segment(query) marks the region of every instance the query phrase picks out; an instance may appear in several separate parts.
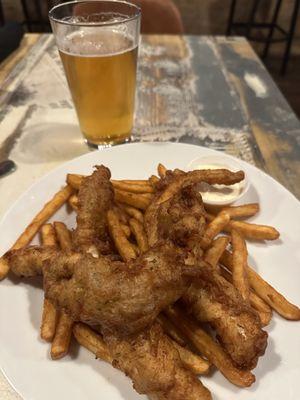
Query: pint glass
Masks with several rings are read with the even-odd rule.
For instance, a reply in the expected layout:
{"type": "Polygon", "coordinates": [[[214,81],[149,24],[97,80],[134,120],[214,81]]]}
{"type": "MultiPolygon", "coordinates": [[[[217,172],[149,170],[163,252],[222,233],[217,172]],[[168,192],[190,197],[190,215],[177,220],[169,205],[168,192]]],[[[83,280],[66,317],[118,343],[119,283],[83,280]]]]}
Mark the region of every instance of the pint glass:
{"type": "Polygon", "coordinates": [[[104,0],[100,1],[76,1],[64,3],[54,7],[49,13],[49,17],[66,75],[68,83],[78,117],[81,130],[88,144],[96,147],[124,142],[130,138],[133,123],[136,80],[136,72],[140,25],[140,9],[133,4],[123,1],[104,0]]]}

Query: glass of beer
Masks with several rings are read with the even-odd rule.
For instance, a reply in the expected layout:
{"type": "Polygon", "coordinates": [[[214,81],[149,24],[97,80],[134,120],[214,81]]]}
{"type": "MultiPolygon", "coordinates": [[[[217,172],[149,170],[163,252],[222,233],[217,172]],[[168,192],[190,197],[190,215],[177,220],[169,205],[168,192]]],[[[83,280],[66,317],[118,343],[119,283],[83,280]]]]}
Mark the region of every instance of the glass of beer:
{"type": "Polygon", "coordinates": [[[81,130],[87,143],[95,148],[129,141],[133,125],[136,79],[137,57],[139,40],[141,12],[138,7],[125,1],[105,0],[101,1],[93,0],[91,1],[74,1],[60,4],[51,9],[49,17],[66,75],[68,83],[78,117],[81,130]]]}

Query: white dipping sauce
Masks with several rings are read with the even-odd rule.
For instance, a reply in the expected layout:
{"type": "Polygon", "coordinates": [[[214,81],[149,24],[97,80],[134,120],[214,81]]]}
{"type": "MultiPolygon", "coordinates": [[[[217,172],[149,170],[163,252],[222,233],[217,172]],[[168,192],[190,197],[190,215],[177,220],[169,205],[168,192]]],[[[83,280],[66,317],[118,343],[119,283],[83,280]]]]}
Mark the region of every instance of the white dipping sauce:
{"type": "MultiPolygon", "coordinates": [[[[229,204],[233,202],[240,197],[243,192],[245,188],[245,180],[240,182],[229,186],[225,185],[210,185],[206,183],[201,183],[199,186],[199,190],[202,196],[204,203],[211,204],[229,204]]],[[[198,170],[207,169],[231,169],[227,165],[213,164],[202,164],[194,166],[194,169],[200,169],[198,170]]]]}

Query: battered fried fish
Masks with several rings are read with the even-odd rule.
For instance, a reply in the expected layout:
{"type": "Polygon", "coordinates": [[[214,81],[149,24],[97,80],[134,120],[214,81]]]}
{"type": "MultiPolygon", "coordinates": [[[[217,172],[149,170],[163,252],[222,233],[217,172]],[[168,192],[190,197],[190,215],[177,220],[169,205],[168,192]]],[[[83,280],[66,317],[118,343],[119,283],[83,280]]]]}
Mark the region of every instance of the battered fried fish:
{"type": "Polygon", "coordinates": [[[186,255],[184,251],[177,249],[174,245],[165,243],[154,247],[135,260],[127,263],[110,261],[111,259],[104,257],[95,258],[88,254],[72,252],[64,252],[52,249],[34,247],[8,252],[5,257],[10,265],[12,271],[19,276],[32,276],[43,273],[45,294],[53,304],[69,313],[73,319],[93,325],[101,325],[103,331],[114,332],[125,335],[131,334],[140,330],[151,324],[162,309],[179,299],[188,288],[192,279],[200,272],[193,266],[186,265],[185,259],[186,255]]]}
{"type": "Polygon", "coordinates": [[[132,379],[134,388],[139,394],[148,394],[151,398],[159,400],[211,400],[210,392],[205,388],[197,377],[183,367],[178,353],[167,336],[162,331],[161,327],[156,323],[149,328],[132,337],[123,338],[112,335],[108,335],[104,337],[111,354],[114,358],[113,365],[121,370],[132,379]]]}
{"type": "Polygon", "coordinates": [[[79,189],[78,198],[77,226],[73,234],[73,238],[74,248],[79,251],[88,252],[96,256],[99,254],[109,254],[113,252],[113,248],[107,228],[107,212],[113,204],[114,196],[113,188],[110,179],[111,175],[109,169],[104,166],[97,166],[93,174],[85,178],[79,189]]]}
{"type": "Polygon", "coordinates": [[[170,239],[178,246],[188,249],[190,256],[190,262],[197,265],[201,271],[200,279],[197,279],[183,296],[187,309],[201,322],[207,322],[216,330],[219,340],[238,367],[247,369],[255,367],[259,357],[264,353],[267,343],[267,333],[262,330],[258,316],[241,297],[235,288],[206,264],[201,261],[201,250],[200,245],[206,222],[202,199],[195,187],[185,185],[194,184],[200,180],[210,183],[225,182],[229,184],[239,181],[243,178],[243,173],[233,173],[229,171],[219,170],[211,171],[207,170],[184,173],[182,171],[168,172],[158,187],[159,191],[153,202],[146,211],[145,220],[145,226],[151,246],[161,239],[170,239]]]}
{"type": "Polygon", "coordinates": [[[188,309],[196,318],[199,322],[208,322],[216,331],[219,340],[238,368],[245,369],[253,369],[256,365],[259,357],[264,354],[267,344],[267,333],[261,329],[261,325],[260,320],[256,312],[242,298],[233,285],[228,282],[208,266],[205,268],[201,268],[202,273],[200,279],[193,283],[183,297],[183,301],[188,309]]]}

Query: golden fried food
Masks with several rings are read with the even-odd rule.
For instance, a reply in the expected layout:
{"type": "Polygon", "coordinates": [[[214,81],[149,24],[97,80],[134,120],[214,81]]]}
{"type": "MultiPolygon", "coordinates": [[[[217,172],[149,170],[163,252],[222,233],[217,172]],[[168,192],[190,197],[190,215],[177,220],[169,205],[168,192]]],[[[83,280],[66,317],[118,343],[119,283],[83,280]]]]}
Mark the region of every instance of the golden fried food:
{"type": "Polygon", "coordinates": [[[212,364],[216,366],[225,377],[233,384],[240,387],[247,387],[252,385],[255,381],[255,376],[249,371],[239,369],[234,366],[231,359],[217,342],[214,341],[200,326],[177,307],[170,307],[166,309],[166,313],[171,320],[192,343],[212,364]]]}
{"type": "Polygon", "coordinates": [[[132,217],[136,219],[142,223],[144,222],[144,220],[143,213],[138,209],[134,207],[119,203],[118,206],[124,210],[128,215],[128,216],[132,217]]]}
{"type": "Polygon", "coordinates": [[[231,236],[232,240],[231,239],[232,244],[233,254],[233,267],[232,274],[233,284],[237,289],[245,301],[249,301],[250,290],[249,285],[247,274],[247,265],[248,253],[246,243],[243,237],[236,230],[232,230],[231,236]]]}
{"type": "Polygon", "coordinates": [[[149,247],[148,243],[148,239],[144,230],[143,224],[142,224],[137,220],[133,218],[131,218],[129,222],[131,230],[135,238],[139,248],[140,252],[143,253],[147,251],[149,247]]]}
{"type": "MultiPolygon", "coordinates": [[[[59,316],[55,334],[51,348],[51,353],[50,351],[51,358],[56,360],[62,358],[68,354],[72,333],[73,321],[68,314],[63,311],[59,316]]],[[[64,223],[60,222],[54,222],[54,225],[58,241],[61,249],[64,250],[72,250],[72,241],[71,234],[64,223]]]]}
{"type": "Polygon", "coordinates": [[[54,338],[52,343],[51,350],[50,354],[52,359],[55,360],[63,358],[68,352],[71,339],[73,322],[69,315],[64,312],[62,312],[59,317],[54,338]]]}
{"type": "Polygon", "coordinates": [[[8,265],[12,272],[16,275],[20,277],[32,277],[42,275],[43,271],[43,267],[44,261],[50,259],[57,254],[58,250],[51,246],[45,246],[41,247],[37,246],[31,246],[26,248],[15,250],[11,250],[6,253],[3,258],[8,265]]]}
{"type": "Polygon", "coordinates": [[[262,330],[258,315],[252,309],[248,303],[244,301],[236,289],[213,269],[207,268],[201,268],[202,273],[200,279],[193,283],[183,298],[184,302],[190,311],[196,318],[199,322],[207,322],[216,330],[219,340],[238,368],[251,369],[255,367],[259,356],[263,355],[267,344],[267,333],[262,330]]]}
{"type": "MultiPolygon", "coordinates": [[[[35,216],[31,223],[27,226],[25,230],[20,236],[12,247],[12,250],[19,249],[28,245],[44,223],[64,204],[67,202],[68,198],[72,195],[73,191],[72,187],[68,185],[55,194],[49,202],[45,204],[41,211],[35,216]]],[[[0,280],[4,279],[7,275],[9,271],[9,266],[4,258],[0,258],[0,280]]]]}
{"type": "MultiPolygon", "coordinates": [[[[40,329],[41,338],[46,341],[51,342],[55,334],[56,327],[58,315],[58,313],[56,309],[53,305],[48,299],[44,298],[43,306],[42,319],[40,329]]],[[[56,235],[54,227],[50,224],[44,224],[41,229],[41,237],[43,245],[48,246],[57,246],[56,235]]]]}
{"type": "Polygon", "coordinates": [[[153,195],[149,193],[144,193],[142,194],[138,193],[134,193],[122,190],[117,189],[116,188],[114,192],[115,194],[115,201],[130,206],[143,210],[146,210],[150,203],[153,195]]]}
{"type": "Polygon", "coordinates": [[[104,339],[113,358],[113,366],[121,370],[132,379],[134,388],[138,393],[155,395],[162,400],[207,400],[211,399],[210,392],[206,389],[195,375],[182,366],[181,360],[177,350],[173,345],[170,339],[163,333],[161,327],[157,324],[151,325],[151,327],[132,337],[122,338],[111,335],[104,336],[104,339]]]}
{"type": "Polygon", "coordinates": [[[66,309],[73,319],[92,324],[99,324],[107,330],[117,330],[124,333],[134,332],[150,324],[163,308],[177,300],[188,288],[192,278],[198,275],[198,269],[185,263],[185,253],[176,249],[173,245],[163,244],[152,248],[137,259],[129,263],[113,262],[109,259],[104,257],[95,258],[88,254],[58,251],[52,248],[38,248],[34,247],[13,251],[6,255],[14,273],[20,276],[32,276],[44,273],[44,284],[46,297],[58,307],[66,309]]]}
{"type": "Polygon", "coordinates": [[[206,205],[206,209],[214,214],[216,214],[220,212],[221,211],[225,211],[229,214],[231,219],[240,218],[246,218],[251,217],[255,215],[259,212],[259,204],[257,203],[251,203],[247,204],[234,206],[223,207],[217,206],[206,205]]]}
{"type": "Polygon", "coordinates": [[[68,174],[67,180],[68,185],[53,198],[37,216],[15,244],[0,260],[0,280],[10,269],[18,276],[31,277],[43,274],[45,295],[42,329],[42,338],[52,341],[51,356],[55,360],[67,354],[73,332],[78,342],[100,358],[111,363],[131,378],[135,389],[153,400],[210,400],[211,394],[194,375],[208,372],[211,364],[215,365],[230,382],[241,387],[248,387],[256,380],[250,370],[255,367],[267,344],[267,334],[261,327],[268,324],[272,316],[271,306],[287,319],[300,319],[300,309],[290,303],[247,265],[247,249],[244,239],[275,240],[280,236],[274,227],[233,220],[255,215],[259,210],[258,203],[226,207],[204,207],[197,183],[232,185],[244,179],[244,173],[225,170],[199,170],[186,173],[178,169],[171,171],[161,164],[157,167],[160,178],[153,176],[146,180],[111,180],[109,168],[98,166],[91,176],[68,174]],[[77,215],[77,225],[72,235],[63,222],[54,222],[55,232],[49,223],[42,227],[43,246],[25,247],[48,217],[67,200],[77,215]],[[201,322],[214,331],[211,335],[202,329],[201,322]],[[226,250],[231,241],[233,255],[226,250]],[[225,232],[231,232],[230,236],[218,236],[225,232]]]}
{"type": "Polygon", "coordinates": [[[213,240],[218,234],[224,230],[224,229],[228,224],[230,220],[230,215],[225,211],[221,211],[207,226],[201,238],[201,247],[205,249],[207,249],[211,244],[213,240]]]}
{"type": "Polygon", "coordinates": [[[136,258],[136,254],[134,249],[131,243],[129,242],[116,213],[113,209],[112,209],[107,212],[108,229],[115,245],[120,255],[124,261],[129,261],[136,258]]]}
{"type": "Polygon", "coordinates": [[[228,225],[224,228],[228,232],[232,232],[233,229],[239,232],[244,238],[254,240],[274,240],[278,239],[280,235],[278,231],[274,227],[249,223],[242,221],[229,221],[228,225]]]}
{"type": "Polygon", "coordinates": [[[205,261],[213,267],[218,269],[218,263],[222,254],[223,254],[229,242],[229,237],[227,236],[221,236],[217,238],[211,243],[211,245],[205,252],[204,257],[204,261],[205,261]]]}
{"type": "Polygon", "coordinates": [[[205,214],[201,196],[194,187],[187,187],[175,195],[156,207],[151,206],[157,201],[155,199],[146,211],[144,223],[146,232],[148,237],[149,245],[152,246],[160,240],[172,240],[177,246],[186,246],[193,249],[200,241],[206,227],[205,214]]]}
{"type": "MultiPolygon", "coordinates": [[[[295,305],[291,303],[281,294],[275,289],[250,267],[247,267],[247,272],[250,285],[257,294],[272,308],[279,314],[284,318],[297,321],[300,320],[300,308],[295,305]]],[[[226,250],[221,257],[221,262],[230,270],[232,270],[232,254],[226,250]]]]}
{"type": "MultiPolygon", "coordinates": [[[[263,327],[268,325],[269,324],[272,317],[272,311],[271,307],[252,290],[250,290],[249,300],[252,307],[255,309],[258,314],[261,321],[261,324],[263,327]]],[[[226,269],[222,267],[219,270],[221,274],[228,282],[232,283],[232,274],[226,269]]]]}
{"type": "Polygon", "coordinates": [[[110,172],[105,166],[99,166],[91,176],[85,178],[81,184],[78,194],[78,201],[77,224],[75,231],[73,233],[73,243],[75,248],[84,252],[89,252],[93,254],[108,254],[112,252],[112,246],[107,227],[107,212],[111,207],[114,198],[114,194],[112,186],[110,182],[110,172]]]}
{"type": "Polygon", "coordinates": [[[98,333],[97,333],[88,326],[82,323],[75,323],[73,327],[73,333],[78,343],[89,350],[95,355],[97,359],[103,360],[109,363],[112,363],[113,359],[109,352],[108,348],[104,341],[102,336],[98,333]]]}

